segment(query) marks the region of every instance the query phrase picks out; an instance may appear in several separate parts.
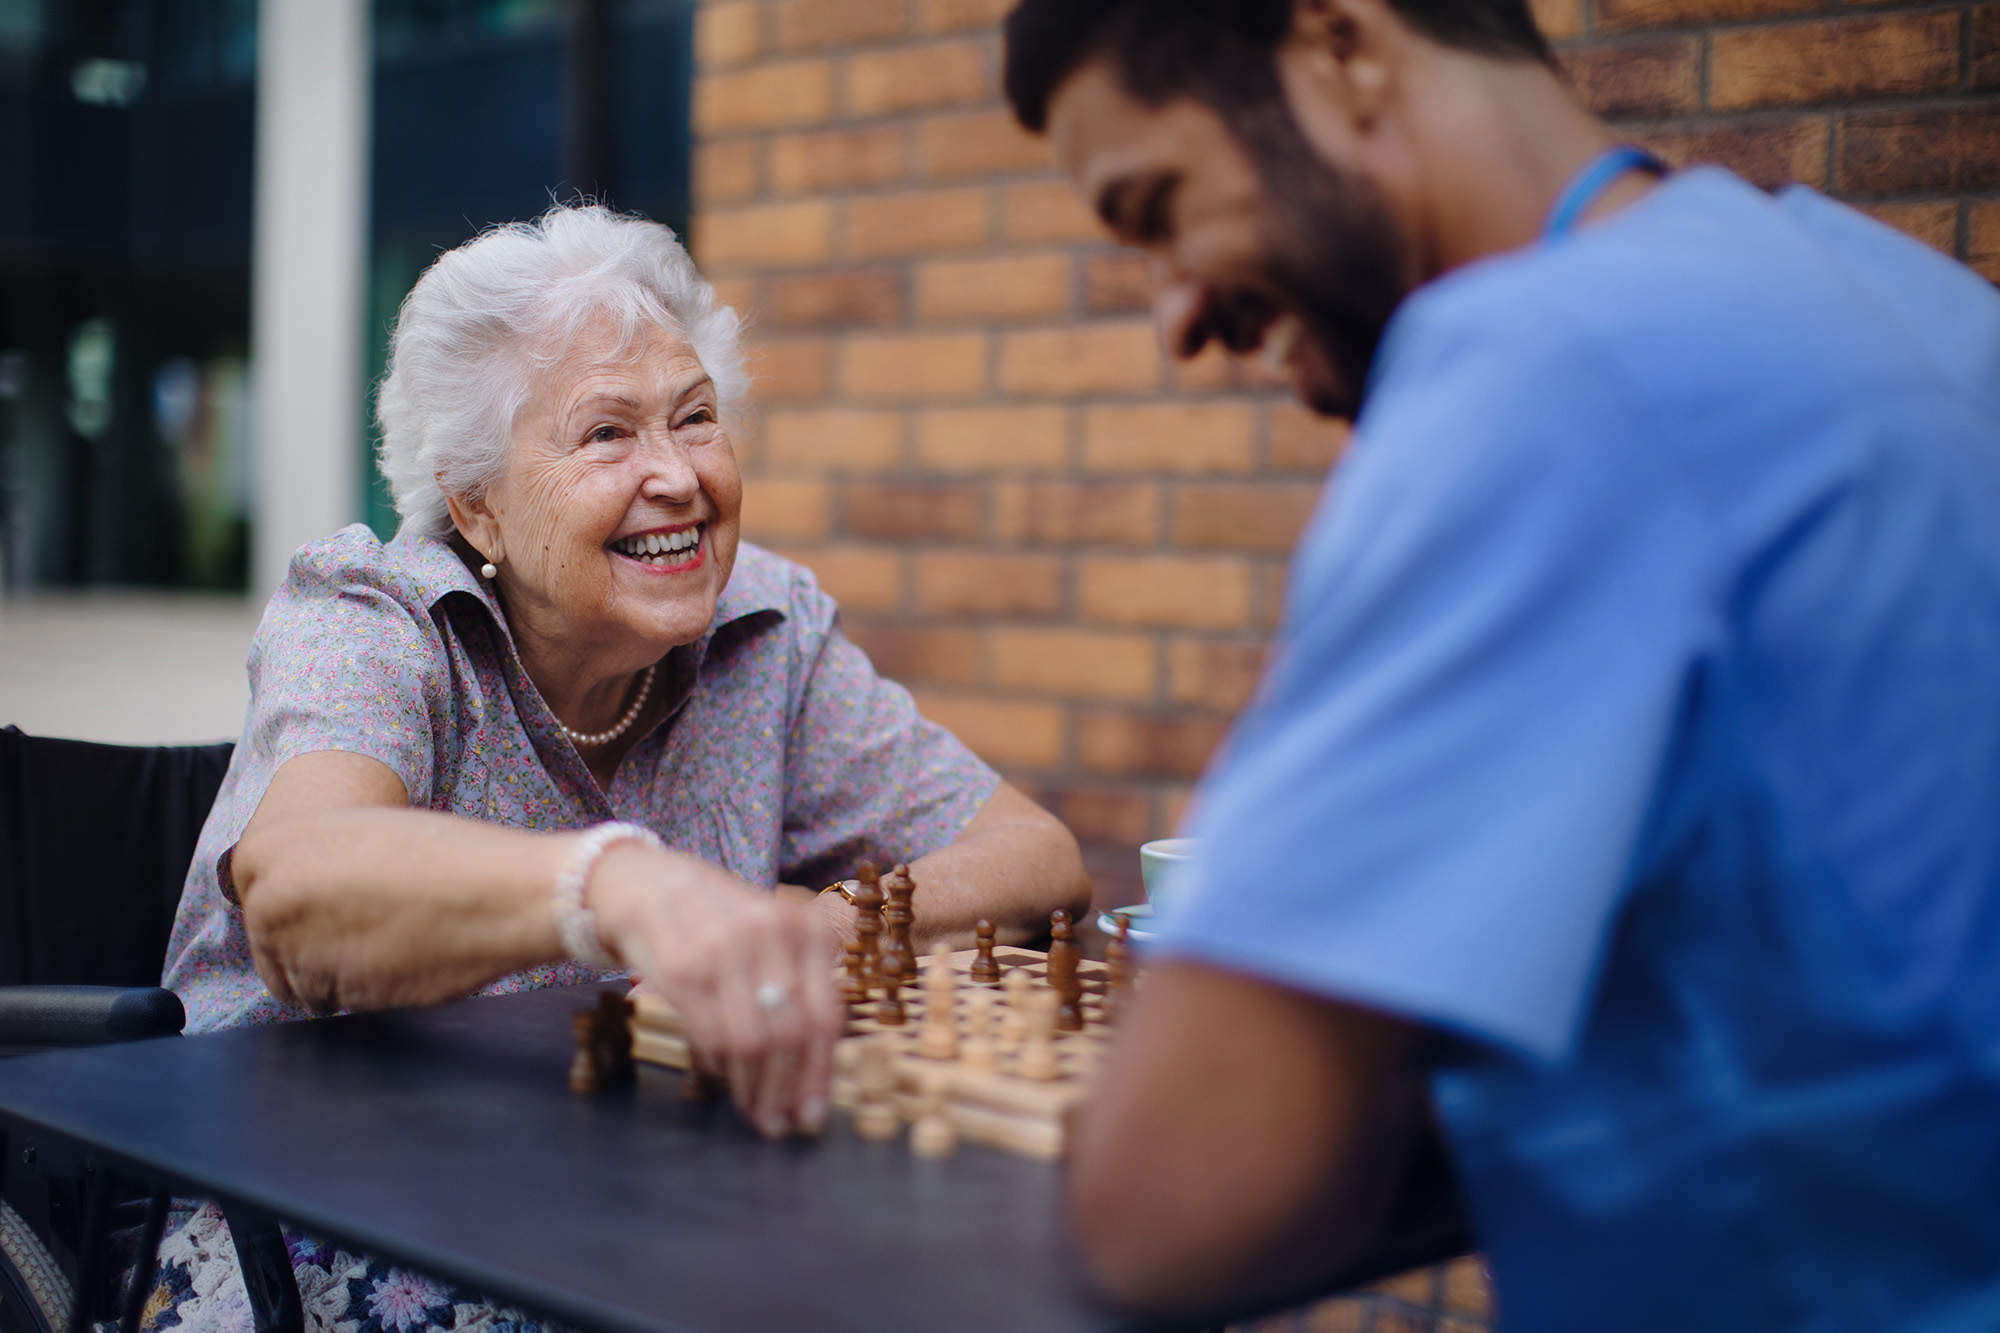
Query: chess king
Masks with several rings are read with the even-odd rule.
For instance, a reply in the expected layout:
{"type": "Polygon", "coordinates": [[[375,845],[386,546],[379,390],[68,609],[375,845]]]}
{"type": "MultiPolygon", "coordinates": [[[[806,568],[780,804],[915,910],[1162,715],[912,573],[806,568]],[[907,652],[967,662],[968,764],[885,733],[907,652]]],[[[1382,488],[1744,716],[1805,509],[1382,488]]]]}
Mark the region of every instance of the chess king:
{"type": "Polygon", "coordinates": [[[1716,166],[1673,172],[1580,106],[1521,0],[1024,0],[1007,19],[1005,81],[1012,105],[1119,239],[1147,253],[1163,337],[1183,357],[1213,342],[1281,365],[1309,408],[1353,418],[1353,441],[1295,554],[1286,613],[1267,678],[1193,807],[1200,848],[1073,1146],[1069,1189],[1080,1246],[1106,1288],[1133,1306],[1189,1312],[1297,1292],[1382,1248],[1405,1168],[1436,1122],[1511,1328],[1541,1330],[1991,1329],[2000,1319],[2000,1002],[2000,293],[1949,259],[1805,188],[1764,193],[1716,166]]]}

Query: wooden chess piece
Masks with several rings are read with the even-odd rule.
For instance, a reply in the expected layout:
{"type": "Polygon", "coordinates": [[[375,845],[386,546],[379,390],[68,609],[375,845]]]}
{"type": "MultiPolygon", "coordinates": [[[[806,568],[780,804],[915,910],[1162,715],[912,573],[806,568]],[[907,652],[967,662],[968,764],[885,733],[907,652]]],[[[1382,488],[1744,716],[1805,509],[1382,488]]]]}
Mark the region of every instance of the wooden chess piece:
{"type": "Polygon", "coordinates": [[[596,1037],[599,1046],[599,1061],[605,1089],[630,1086],[636,1079],[631,1022],[636,1007],[626,995],[608,990],[598,994],[596,1037]]]}
{"type": "Polygon", "coordinates": [[[887,1027],[901,1027],[907,1022],[907,1014],[900,997],[900,991],[903,984],[901,976],[883,969],[878,978],[882,997],[878,1003],[874,1015],[878,1024],[887,1027]]]}
{"type": "Polygon", "coordinates": [[[874,865],[871,861],[863,861],[857,869],[858,885],[852,896],[856,917],[856,936],[862,952],[862,1003],[879,983],[879,938],[882,926],[880,909],[883,900],[874,865]]]}
{"type": "Polygon", "coordinates": [[[1135,969],[1129,941],[1130,919],[1122,913],[1114,916],[1117,928],[1116,934],[1106,945],[1105,1018],[1107,1022],[1116,1022],[1121,1018],[1130,1002],[1135,976],[1135,969]]]}
{"type": "Polygon", "coordinates": [[[865,972],[865,957],[863,945],[858,938],[851,938],[843,942],[844,972],[839,984],[841,997],[850,1010],[867,1002],[868,994],[865,972]]]}
{"type": "Polygon", "coordinates": [[[1017,1059],[1017,1071],[1022,1077],[1042,1081],[1054,1080],[1061,1073],[1056,1050],[1056,1031],[1057,1009],[1062,997],[1052,989],[1039,988],[1029,992],[1028,1030],[1025,1042],[1017,1059]]]}
{"type": "Polygon", "coordinates": [[[726,1087],[726,1082],[699,1053],[691,1051],[687,1069],[683,1073],[679,1090],[680,1100],[690,1103],[705,1103],[717,1099],[726,1087]]]}
{"type": "Polygon", "coordinates": [[[905,984],[917,980],[917,965],[911,940],[911,928],[914,917],[912,901],[915,886],[906,865],[899,864],[879,882],[886,901],[882,909],[883,931],[878,971],[884,975],[894,972],[905,984]]]}
{"type": "Polygon", "coordinates": [[[970,968],[970,980],[975,984],[989,986],[997,985],[1001,977],[1000,967],[994,954],[996,931],[993,921],[981,918],[975,925],[977,955],[970,968]]]}
{"type": "Polygon", "coordinates": [[[1059,997],[1056,1021],[1059,1030],[1073,1032],[1083,1029],[1082,990],[1078,968],[1079,952],[1075,943],[1069,913],[1058,908],[1051,916],[1052,939],[1048,953],[1046,971],[1049,985],[1059,997]]]}
{"type": "Polygon", "coordinates": [[[921,1081],[922,1094],[921,1111],[912,1128],[911,1150],[919,1156],[937,1158],[950,1155],[957,1146],[957,1133],[948,1109],[948,1076],[944,1069],[926,1070],[921,1081]]]}
{"type": "Polygon", "coordinates": [[[993,1009],[999,997],[994,990],[986,987],[974,987],[965,997],[968,1031],[960,1050],[960,1061],[967,1069],[979,1072],[992,1072],[997,1066],[997,1047],[992,1035],[993,1009]]]}
{"type": "Polygon", "coordinates": [[[901,1127],[901,1117],[895,1102],[898,1078],[895,1066],[895,1046],[886,1033],[866,1040],[862,1047],[856,1082],[857,1102],[854,1120],[855,1131],[863,1138],[879,1141],[893,1139],[901,1127]]]}
{"type": "Polygon", "coordinates": [[[591,1095],[600,1091],[602,1086],[599,1066],[597,1033],[598,1015],[594,1007],[574,1010],[572,1018],[576,1049],[569,1072],[568,1080],[571,1091],[579,1095],[591,1095]]]}
{"type": "Polygon", "coordinates": [[[1026,1039],[1028,1028],[1028,997],[1032,983],[1025,968],[1015,966],[1007,972],[1004,983],[1007,1005],[1002,1021],[1001,1040],[1002,1048],[1010,1052],[1018,1048],[1026,1039]]]}
{"type": "Polygon", "coordinates": [[[941,943],[933,949],[924,980],[925,998],[925,1020],[919,1041],[919,1054],[931,1060],[952,1060],[958,1053],[955,997],[956,979],[948,948],[941,943]]]}

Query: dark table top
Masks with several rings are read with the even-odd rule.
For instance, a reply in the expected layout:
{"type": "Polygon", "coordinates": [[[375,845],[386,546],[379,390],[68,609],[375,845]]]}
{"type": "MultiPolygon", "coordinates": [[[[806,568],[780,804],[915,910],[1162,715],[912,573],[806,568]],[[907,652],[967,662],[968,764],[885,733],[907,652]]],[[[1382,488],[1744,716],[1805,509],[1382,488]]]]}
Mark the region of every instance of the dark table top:
{"type": "Polygon", "coordinates": [[[854,1137],[843,1115],[818,1142],[764,1143],[725,1106],[682,1103],[676,1075],[642,1066],[637,1090],[589,1099],[568,1092],[572,1013],[590,992],[558,990],[12,1059],[0,1079],[0,1117],[78,1140],[183,1188],[250,1203],[294,1224],[561,1319],[605,1330],[859,1329],[1061,1330],[1114,1327],[1120,1322],[1087,1297],[1060,1230],[1056,1168],[968,1144],[945,1160],[916,1159],[903,1141],[878,1145],[854,1137]]]}

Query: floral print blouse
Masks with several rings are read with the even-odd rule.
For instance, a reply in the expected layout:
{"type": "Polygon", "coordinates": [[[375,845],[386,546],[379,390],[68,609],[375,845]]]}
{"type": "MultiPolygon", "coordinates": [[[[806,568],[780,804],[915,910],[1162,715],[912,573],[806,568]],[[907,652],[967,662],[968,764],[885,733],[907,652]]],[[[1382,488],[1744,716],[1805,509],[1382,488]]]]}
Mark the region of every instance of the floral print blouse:
{"type": "MultiPolygon", "coordinates": [[[[299,754],[335,749],[374,757],[399,775],[414,806],[515,827],[555,831],[616,819],[648,826],[669,845],[719,865],[754,885],[822,884],[845,876],[859,859],[912,860],[953,840],[998,786],[998,777],[948,732],[921,717],[905,689],[881,677],[840,629],[836,605],[806,569],[744,542],[708,633],[663,658],[658,682],[678,707],[630,750],[607,793],[599,788],[521,664],[499,601],[444,540],[406,535],[384,543],[358,524],[299,550],[254,639],[248,661],[251,698],[242,738],[198,844],[170,941],[163,984],[183,999],[191,1032],[308,1016],[275,1000],[257,977],[226,862],[279,766],[299,754]]],[[[580,963],[557,963],[506,976],[486,988],[495,993],[598,979],[580,963]]]]}

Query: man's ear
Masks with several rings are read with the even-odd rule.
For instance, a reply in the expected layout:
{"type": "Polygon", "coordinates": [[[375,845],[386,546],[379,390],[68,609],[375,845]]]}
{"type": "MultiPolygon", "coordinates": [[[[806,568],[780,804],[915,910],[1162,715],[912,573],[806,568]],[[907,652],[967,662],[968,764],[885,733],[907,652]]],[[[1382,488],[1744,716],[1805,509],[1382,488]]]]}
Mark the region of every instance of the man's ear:
{"type": "Polygon", "coordinates": [[[1293,68],[1319,87],[1315,90],[1346,112],[1359,129],[1366,129],[1379,115],[1389,90],[1391,30],[1395,20],[1384,0],[1297,0],[1288,44],[1294,57],[1293,68]]]}
{"type": "Polygon", "coordinates": [[[461,496],[445,492],[445,500],[455,526],[468,543],[489,561],[499,565],[505,558],[497,520],[484,493],[473,496],[461,496]]]}

